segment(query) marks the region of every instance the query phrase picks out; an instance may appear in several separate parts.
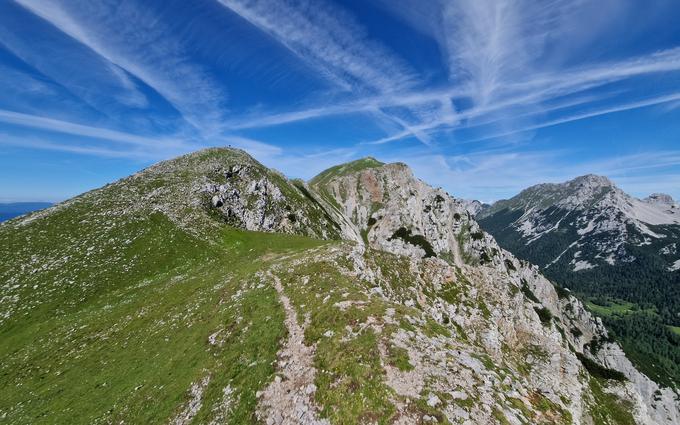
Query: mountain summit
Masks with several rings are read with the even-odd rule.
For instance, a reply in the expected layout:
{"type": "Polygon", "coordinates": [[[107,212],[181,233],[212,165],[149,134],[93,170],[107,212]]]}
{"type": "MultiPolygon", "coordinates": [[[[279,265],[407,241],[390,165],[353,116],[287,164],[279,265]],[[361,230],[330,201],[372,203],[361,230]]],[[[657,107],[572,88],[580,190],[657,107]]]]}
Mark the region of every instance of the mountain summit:
{"type": "Polygon", "coordinates": [[[334,167],[311,180],[310,186],[331,205],[335,206],[340,214],[348,218],[361,235],[363,240],[369,247],[383,251],[418,257],[442,257],[457,265],[463,264],[465,260],[478,261],[484,258],[492,261],[487,251],[490,245],[495,245],[489,236],[482,234],[477,224],[468,213],[464,203],[452,197],[441,189],[436,189],[415,178],[409,167],[402,163],[382,164],[370,159],[351,163],[346,166],[334,167]],[[347,169],[354,170],[348,174],[347,169]]]}
{"type": "Polygon", "coordinates": [[[537,268],[500,248],[469,214],[465,203],[415,178],[408,166],[365,159],[331,168],[308,182],[289,180],[238,150],[210,149],[158,164],[129,177],[46,210],[0,224],[0,276],[3,280],[0,325],[0,370],[5,384],[0,389],[0,415],[6,423],[338,424],[439,423],[507,424],[677,423],[680,419],[678,395],[673,388],[663,388],[638,371],[596,318],[569,292],[555,289],[537,268]]]}

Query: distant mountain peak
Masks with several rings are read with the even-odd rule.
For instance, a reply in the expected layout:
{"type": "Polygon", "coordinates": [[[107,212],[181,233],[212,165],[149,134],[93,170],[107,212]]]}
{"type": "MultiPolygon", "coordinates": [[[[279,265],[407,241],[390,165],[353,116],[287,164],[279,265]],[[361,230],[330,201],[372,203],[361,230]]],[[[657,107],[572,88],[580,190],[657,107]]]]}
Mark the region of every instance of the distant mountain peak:
{"type": "Polygon", "coordinates": [[[593,174],[588,174],[581,176],[577,177],[570,181],[565,184],[575,185],[573,184],[588,186],[615,186],[613,182],[608,178],[604,176],[593,174]]]}
{"type": "Polygon", "coordinates": [[[485,210],[491,207],[491,204],[484,203],[478,200],[461,200],[465,208],[470,214],[470,215],[474,217],[485,210]]]}
{"type": "Polygon", "coordinates": [[[668,205],[673,205],[676,203],[672,196],[667,194],[661,193],[653,193],[642,201],[650,203],[654,203],[668,205]]]}
{"type": "MultiPolygon", "coordinates": [[[[544,254],[541,259],[529,258],[543,267],[552,267],[558,263],[566,261],[572,269],[577,271],[594,268],[598,265],[610,265],[630,263],[637,258],[633,252],[638,250],[631,247],[660,243],[669,238],[670,231],[663,226],[680,226],[680,209],[671,196],[657,192],[642,200],[627,194],[606,177],[593,174],[587,174],[559,184],[543,184],[530,187],[511,199],[497,202],[490,208],[479,213],[483,223],[492,234],[500,235],[501,230],[506,240],[518,240],[535,251],[545,244],[556,246],[553,238],[560,239],[560,249],[553,254],[549,248],[540,249],[544,254]],[[592,255],[587,259],[586,251],[592,255]]],[[[664,261],[676,260],[670,258],[664,261]]]]}

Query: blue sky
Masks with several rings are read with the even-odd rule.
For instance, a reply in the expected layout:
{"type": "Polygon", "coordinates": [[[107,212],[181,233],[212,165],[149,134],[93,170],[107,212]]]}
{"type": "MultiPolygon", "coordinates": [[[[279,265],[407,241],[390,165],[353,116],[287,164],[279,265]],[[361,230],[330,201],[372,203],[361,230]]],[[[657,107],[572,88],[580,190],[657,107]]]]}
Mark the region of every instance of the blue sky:
{"type": "Polygon", "coordinates": [[[229,145],[244,148],[261,161],[293,177],[309,178],[331,165],[369,155],[385,161],[402,161],[410,164],[418,176],[456,196],[490,201],[511,196],[528,185],[549,181],[561,181],[587,173],[605,174],[636,197],[662,191],[680,198],[680,25],[680,6],[676,0],[384,0],[157,0],[9,0],[0,2],[0,201],[61,200],[130,174],[154,162],[204,147],[229,145]]]}

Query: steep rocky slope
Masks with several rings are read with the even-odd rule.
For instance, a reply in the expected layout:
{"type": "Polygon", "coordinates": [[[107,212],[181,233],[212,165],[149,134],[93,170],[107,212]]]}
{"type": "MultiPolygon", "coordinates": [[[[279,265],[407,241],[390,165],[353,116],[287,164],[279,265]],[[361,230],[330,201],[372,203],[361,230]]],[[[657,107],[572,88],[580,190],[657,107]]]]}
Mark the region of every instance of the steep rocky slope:
{"type": "Polygon", "coordinates": [[[441,189],[436,189],[415,178],[406,164],[398,163],[384,165],[369,159],[350,163],[336,173],[334,169],[325,172],[311,181],[311,187],[326,197],[358,229],[367,245],[375,249],[419,257],[441,257],[459,265],[465,262],[492,262],[493,252],[498,252],[490,236],[483,234],[468,212],[464,203],[453,198],[441,189]]]}
{"type": "MultiPolygon", "coordinates": [[[[323,178],[312,179],[312,187],[335,202],[360,230],[367,245],[374,249],[417,258],[438,257],[453,265],[471,267],[475,270],[495,269],[508,274],[519,269],[520,273],[537,274],[537,270],[524,263],[516,264],[513,256],[499,247],[491,236],[482,231],[470,214],[469,202],[456,200],[440,189],[435,189],[413,177],[411,170],[404,164],[378,164],[369,159],[348,164],[343,168],[322,173],[323,178]],[[345,169],[352,169],[352,173],[341,172],[345,169]]],[[[602,325],[598,323],[598,330],[590,333],[589,339],[574,343],[571,348],[586,345],[586,353],[596,354],[598,345],[594,341],[611,341],[602,325]]],[[[641,388],[651,385],[655,391],[659,388],[647,378],[635,371],[633,381],[638,380],[641,388]]],[[[519,288],[531,290],[528,280],[522,280],[519,288]]],[[[655,403],[649,391],[645,390],[648,405],[655,403]]],[[[629,361],[618,368],[634,370],[629,361]]],[[[619,357],[625,358],[620,348],[612,344],[619,357]]],[[[563,295],[574,300],[583,315],[585,311],[575,298],[563,295]]],[[[542,277],[544,287],[553,287],[542,277]]],[[[668,391],[668,401],[673,399],[673,391],[668,391]]],[[[499,278],[495,277],[487,279],[491,284],[499,278]]],[[[583,320],[589,322],[594,320],[589,317],[583,320]]],[[[579,334],[578,327],[573,332],[579,334]]],[[[579,351],[578,356],[586,355],[579,351]]]]}
{"type": "Polygon", "coordinates": [[[576,424],[677,423],[680,419],[678,394],[661,388],[634,369],[600,324],[570,293],[558,292],[534,267],[499,248],[468,214],[464,204],[414,178],[404,164],[385,164],[369,159],[333,168],[309,183],[291,182],[237,150],[208,150],[160,164],[114,184],[41,212],[0,225],[3,321],[0,325],[0,371],[6,384],[0,390],[0,418],[7,423],[265,423],[269,424],[440,423],[572,423],[576,424]]]}

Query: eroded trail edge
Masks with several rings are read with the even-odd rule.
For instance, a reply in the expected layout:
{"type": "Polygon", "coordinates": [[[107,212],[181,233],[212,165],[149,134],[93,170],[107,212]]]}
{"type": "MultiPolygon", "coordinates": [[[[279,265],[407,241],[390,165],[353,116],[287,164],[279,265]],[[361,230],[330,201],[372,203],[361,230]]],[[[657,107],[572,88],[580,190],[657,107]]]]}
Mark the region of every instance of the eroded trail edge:
{"type": "Polygon", "coordinates": [[[268,273],[267,277],[273,280],[275,289],[284,308],[286,317],[285,322],[288,332],[288,337],[284,345],[278,354],[277,373],[274,379],[265,390],[259,393],[259,403],[256,415],[268,425],[289,425],[298,424],[321,425],[329,425],[328,420],[319,418],[319,408],[314,404],[313,399],[316,388],[314,381],[316,374],[316,370],[313,366],[315,347],[305,345],[304,340],[305,324],[299,325],[296,312],[289,299],[285,294],[280,279],[272,273],[268,273]]]}

